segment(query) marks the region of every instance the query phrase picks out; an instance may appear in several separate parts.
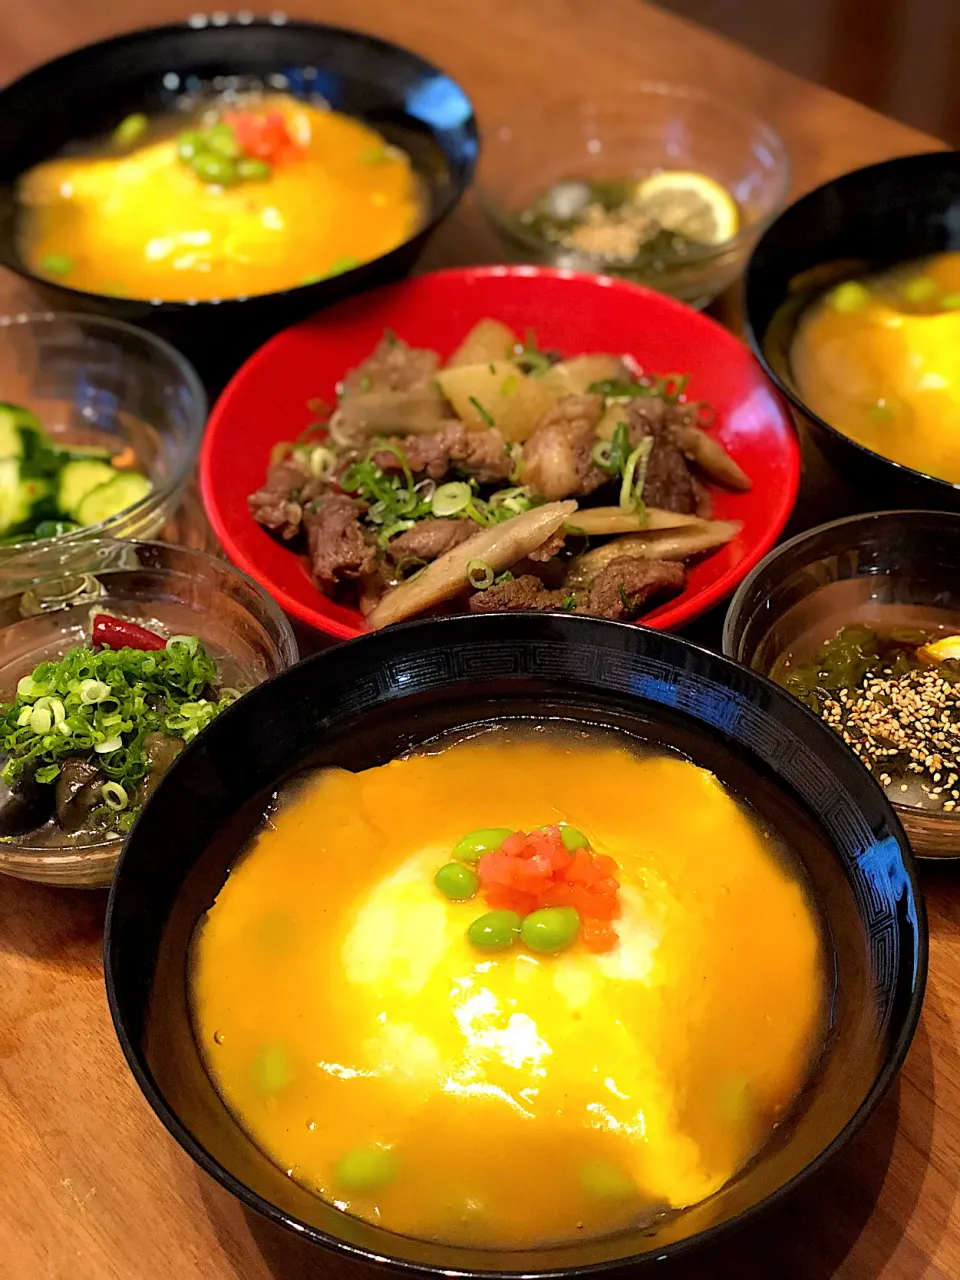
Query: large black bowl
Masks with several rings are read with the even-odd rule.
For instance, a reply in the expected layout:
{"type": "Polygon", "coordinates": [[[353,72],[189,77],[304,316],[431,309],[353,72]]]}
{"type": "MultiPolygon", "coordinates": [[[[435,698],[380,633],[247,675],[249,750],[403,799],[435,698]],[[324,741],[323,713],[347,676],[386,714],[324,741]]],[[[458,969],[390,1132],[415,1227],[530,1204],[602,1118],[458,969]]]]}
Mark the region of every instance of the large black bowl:
{"type": "Polygon", "coordinates": [[[256,347],[281,328],[350,293],[400,277],[410,269],[431,233],[453,208],[470,181],[478,153],[478,133],[472,106],[462,89],[444,73],[412,52],[366,34],[341,28],[287,20],[280,14],[265,20],[193,17],[188,23],[134,32],[76,50],[37,68],[0,91],[0,263],[34,283],[54,305],[69,310],[91,310],[152,328],[185,352],[215,391],[256,347]],[[344,274],[309,285],[254,297],[193,304],[120,299],[76,290],[33,277],[17,251],[15,182],[24,171],[70,144],[106,133],[129,113],[163,111],[187,88],[231,76],[252,77],[300,96],[319,94],[335,108],[369,122],[410,155],[427,192],[428,212],[424,225],[411,239],[387,254],[344,274]]]}
{"type": "Polygon", "coordinates": [[[878,788],[837,737],[795,700],[764,678],[677,638],[627,625],[558,615],[503,615],[422,622],[367,636],[320,654],[248,694],[187,749],[164,779],[127,841],[111,894],[104,948],[110,1010],[127,1059],[151,1106],[187,1153],[247,1205],[314,1242],[366,1258],[434,1274],[574,1274],[623,1266],[655,1267],[660,1258],[706,1242],[778,1198],[838,1150],[870,1113],[898,1070],[917,1024],[925,978],[927,950],[925,914],[906,837],[878,788]],[[833,989],[826,1049],[790,1120],[750,1167],[709,1201],[657,1229],[538,1250],[495,1252],[446,1246],[396,1235],[344,1215],[298,1186],[260,1152],[224,1108],[201,1064],[187,1009],[189,942],[277,784],[304,765],[339,765],[355,771],[379,764],[444,731],[505,716],[612,725],[680,750],[714,772],[790,840],[803,860],[829,938],[833,989]]]}
{"type": "Polygon", "coordinates": [[[911,155],[853,171],[819,187],[788,207],[762,236],[749,260],[745,276],[744,306],[748,339],[763,367],[790,402],[799,425],[832,468],[868,508],[901,507],[960,510],[960,487],[901,465],[855,442],[807,408],[789,376],[789,346],[806,291],[804,279],[821,288],[858,270],[878,269],[941,252],[960,249],[960,151],[911,155]],[[788,320],[770,325],[783,306],[793,302],[788,320]]]}

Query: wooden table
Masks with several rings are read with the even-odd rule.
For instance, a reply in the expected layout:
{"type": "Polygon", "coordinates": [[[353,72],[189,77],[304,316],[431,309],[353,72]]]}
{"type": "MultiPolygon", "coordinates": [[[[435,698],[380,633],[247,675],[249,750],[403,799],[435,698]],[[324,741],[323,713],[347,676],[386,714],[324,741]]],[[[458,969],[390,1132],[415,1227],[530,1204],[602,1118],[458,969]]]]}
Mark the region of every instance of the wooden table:
{"type": "MultiPolygon", "coordinates": [[[[371,1280],[369,1270],[311,1250],[247,1214],[183,1155],[148,1109],[126,1068],[110,1027],[100,961],[104,894],[56,891],[5,880],[0,881],[0,1192],[0,1280],[280,1280],[286,1276],[371,1280]]],[[[635,0],[304,0],[289,12],[376,31],[411,46],[450,70],[474,97],[481,114],[507,110],[517,101],[653,78],[695,83],[750,104],[782,131],[793,158],[797,193],[845,170],[898,154],[936,148],[936,141],[756,60],[750,54],[635,0]]],[[[950,867],[924,869],[931,924],[931,966],[924,1017],[901,1079],[868,1126],[826,1174],[784,1209],[715,1254],[670,1274],[726,1280],[912,1280],[960,1277],[960,1058],[960,903],[950,867]]],[[[27,0],[6,20],[0,40],[0,78],[5,79],[69,48],[135,26],[182,19],[179,0],[27,0]]],[[[429,266],[483,260],[494,250],[469,199],[428,250],[429,266]]],[[[14,283],[0,280],[3,307],[23,300],[14,283]]]]}

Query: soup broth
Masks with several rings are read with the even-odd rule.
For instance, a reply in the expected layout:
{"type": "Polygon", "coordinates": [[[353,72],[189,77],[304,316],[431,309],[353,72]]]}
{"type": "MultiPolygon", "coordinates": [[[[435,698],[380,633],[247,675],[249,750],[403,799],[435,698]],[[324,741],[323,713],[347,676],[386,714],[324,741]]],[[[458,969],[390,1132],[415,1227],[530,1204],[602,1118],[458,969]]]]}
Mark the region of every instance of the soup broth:
{"type": "Polygon", "coordinates": [[[960,253],[950,252],[874,275],[848,279],[819,297],[801,314],[789,353],[791,377],[801,398],[819,417],[860,444],[903,465],[953,483],[960,483],[960,253]]]}
{"type": "Polygon", "coordinates": [[[770,1137],[805,1081],[820,1038],[825,982],[819,925],[795,865],[773,836],[710,773],[679,757],[634,748],[623,737],[533,733],[510,729],[490,732],[355,774],[333,768],[304,780],[285,797],[235,866],[196,935],[192,965],[194,1028],[207,1068],[226,1105],[258,1145],[291,1177],[345,1211],[405,1235],[493,1248],[519,1247],[614,1232],[705,1199],[735,1175],[770,1137]],[[524,917],[518,937],[482,942],[476,925],[521,903],[520,881],[501,874],[511,861],[527,896],[535,881],[569,925],[574,902],[582,915],[579,935],[538,936],[543,910],[524,917]]]}
{"type": "Polygon", "coordinates": [[[421,187],[408,157],[366,124],[320,105],[298,101],[287,95],[269,95],[156,118],[128,117],[109,140],[83,153],[66,155],[37,165],[19,181],[20,245],[25,264],[38,275],[93,293],[175,301],[238,297],[291,288],[348,270],[396,248],[416,231],[423,218],[421,187]]]}

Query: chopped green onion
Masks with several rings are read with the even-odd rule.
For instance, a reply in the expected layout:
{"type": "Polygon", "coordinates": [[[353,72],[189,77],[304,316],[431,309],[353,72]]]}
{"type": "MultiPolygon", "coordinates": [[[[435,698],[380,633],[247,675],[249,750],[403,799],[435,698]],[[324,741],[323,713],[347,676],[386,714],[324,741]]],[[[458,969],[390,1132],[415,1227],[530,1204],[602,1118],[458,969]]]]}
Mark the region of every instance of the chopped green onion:
{"type": "Polygon", "coordinates": [[[609,470],[611,457],[612,445],[612,441],[600,440],[595,443],[592,449],[591,454],[592,460],[596,466],[604,470],[609,470]]]}
{"type": "Polygon", "coordinates": [[[29,723],[33,733],[40,735],[44,735],[51,729],[53,722],[52,714],[46,707],[42,707],[35,705],[32,710],[29,723]]]}
{"type": "Polygon", "coordinates": [[[245,181],[264,181],[270,178],[273,172],[271,164],[262,159],[253,157],[243,157],[237,160],[237,176],[245,181]]]}
{"type": "Polygon", "coordinates": [[[503,381],[500,388],[500,394],[505,397],[509,396],[515,393],[519,385],[519,381],[518,376],[510,373],[503,381]]]}
{"type": "Polygon", "coordinates": [[[479,559],[473,559],[467,563],[467,577],[470,584],[474,589],[482,591],[487,589],[494,583],[495,577],[494,571],[490,565],[479,559]]]}
{"type": "Polygon", "coordinates": [[[108,754],[121,748],[123,744],[121,735],[117,734],[94,746],[94,751],[98,754],[108,754]]]}
{"type": "Polygon", "coordinates": [[[29,723],[32,717],[33,711],[32,705],[28,705],[21,709],[16,722],[18,727],[24,727],[29,723]]]}
{"type": "Polygon", "coordinates": [[[653,436],[647,436],[631,453],[624,468],[620,494],[620,508],[627,510],[635,510],[642,501],[642,494],[653,445],[653,436]]]}
{"type": "Polygon", "coordinates": [[[325,446],[316,446],[309,452],[309,463],[312,474],[318,478],[324,478],[330,474],[336,461],[336,456],[333,450],[325,446]]]}
{"type": "Polygon", "coordinates": [[[431,501],[432,514],[436,517],[441,518],[452,516],[465,510],[471,499],[472,493],[469,485],[463,482],[449,482],[438,487],[433,494],[431,501]]]}
{"type": "Polygon", "coordinates": [[[178,647],[184,648],[191,657],[196,654],[199,646],[199,641],[196,636],[184,635],[174,635],[169,638],[166,643],[166,649],[172,649],[178,647]]]}
{"type": "Polygon", "coordinates": [[[55,780],[60,772],[60,766],[55,764],[37,769],[34,776],[37,782],[43,784],[47,784],[55,780]]]}
{"type": "Polygon", "coordinates": [[[128,793],[122,785],[113,780],[109,780],[101,786],[101,797],[110,809],[118,811],[126,808],[129,802],[128,793]]]}
{"type": "Polygon", "coordinates": [[[495,427],[495,420],[486,408],[473,396],[469,396],[468,399],[488,427],[495,427]]]}
{"type": "Polygon", "coordinates": [[[90,679],[81,682],[79,689],[80,702],[87,705],[98,703],[108,696],[111,691],[110,685],[100,680],[90,679]]]}
{"type": "Polygon", "coordinates": [[[19,697],[27,698],[39,696],[42,692],[43,686],[38,684],[34,679],[33,676],[28,674],[20,678],[17,685],[17,693],[19,697]]]}
{"type": "Polygon", "coordinates": [[[654,393],[668,403],[675,403],[680,400],[689,382],[689,374],[669,373],[658,379],[654,393]]]}
{"type": "Polygon", "coordinates": [[[836,287],[829,296],[828,302],[836,310],[842,313],[852,313],[862,309],[871,301],[871,295],[868,289],[860,282],[851,280],[843,283],[836,287]]]}
{"type": "Polygon", "coordinates": [[[904,299],[910,303],[921,303],[932,299],[937,291],[936,283],[931,277],[920,276],[907,281],[903,286],[901,291],[904,299]]]}

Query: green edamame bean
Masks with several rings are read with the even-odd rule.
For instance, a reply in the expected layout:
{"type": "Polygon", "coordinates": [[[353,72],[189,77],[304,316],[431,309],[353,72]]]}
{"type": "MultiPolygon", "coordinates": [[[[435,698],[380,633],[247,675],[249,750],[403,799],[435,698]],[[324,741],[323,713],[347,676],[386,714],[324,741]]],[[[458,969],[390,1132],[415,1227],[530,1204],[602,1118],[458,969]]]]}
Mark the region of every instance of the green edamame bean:
{"type": "Polygon", "coordinates": [[[471,868],[458,862],[451,862],[439,868],[434,877],[434,884],[443,895],[452,901],[465,901],[475,896],[480,884],[479,877],[471,868]]]}
{"type": "Polygon", "coordinates": [[[393,1152],[382,1147],[357,1148],[343,1157],[337,1165],[335,1173],[337,1184],[346,1191],[361,1192],[376,1190],[386,1185],[395,1178],[399,1170],[399,1163],[393,1152]]]}
{"type": "Polygon", "coordinates": [[[580,1172],[581,1184],[588,1193],[599,1199],[611,1201],[624,1201],[635,1197],[637,1193],[636,1185],[626,1172],[615,1165],[600,1160],[582,1165],[580,1172]]]}
{"type": "Polygon", "coordinates": [[[553,953],[564,949],[572,944],[578,936],[581,922],[579,914],[574,907],[546,907],[533,912],[525,917],[521,927],[521,939],[531,950],[546,953],[553,953]]]}
{"type": "Polygon", "coordinates": [[[500,827],[477,829],[463,836],[454,847],[455,856],[466,862],[477,862],[484,853],[499,849],[504,840],[513,833],[512,828],[500,827]]]}
{"type": "Polygon", "coordinates": [[[203,134],[196,130],[185,130],[178,136],[178,155],[181,160],[189,162],[197,155],[206,150],[206,144],[203,134]]]}
{"type": "Polygon", "coordinates": [[[568,851],[573,852],[579,849],[590,847],[590,841],[580,830],[567,824],[561,824],[560,829],[561,838],[568,851]]]}
{"type": "Polygon", "coordinates": [[[237,162],[237,175],[244,180],[266,180],[272,175],[272,167],[267,161],[253,157],[242,157],[237,162]]]}
{"type": "Polygon", "coordinates": [[[237,176],[236,167],[233,161],[221,155],[210,152],[200,152],[191,160],[191,167],[200,179],[208,184],[228,185],[234,182],[237,176]]]}
{"type": "Polygon", "coordinates": [[[285,1088],[292,1078],[292,1074],[287,1053],[282,1045],[274,1044],[266,1044],[261,1050],[254,1062],[254,1074],[257,1084],[266,1093],[276,1093],[285,1088]]]}
{"type": "Polygon", "coordinates": [[[516,912],[499,910],[490,912],[473,921],[467,932],[467,938],[475,946],[483,950],[505,950],[511,947],[521,933],[521,918],[516,912]]]}
{"type": "Polygon", "coordinates": [[[242,151],[234,130],[230,125],[223,122],[219,122],[211,126],[206,134],[206,142],[209,149],[228,159],[235,160],[241,156],[242,151]]]}

